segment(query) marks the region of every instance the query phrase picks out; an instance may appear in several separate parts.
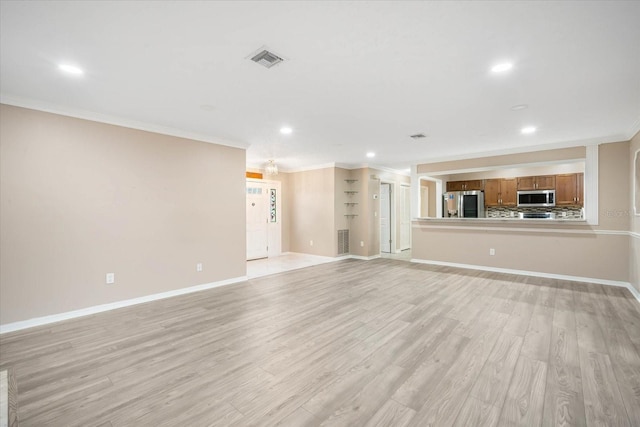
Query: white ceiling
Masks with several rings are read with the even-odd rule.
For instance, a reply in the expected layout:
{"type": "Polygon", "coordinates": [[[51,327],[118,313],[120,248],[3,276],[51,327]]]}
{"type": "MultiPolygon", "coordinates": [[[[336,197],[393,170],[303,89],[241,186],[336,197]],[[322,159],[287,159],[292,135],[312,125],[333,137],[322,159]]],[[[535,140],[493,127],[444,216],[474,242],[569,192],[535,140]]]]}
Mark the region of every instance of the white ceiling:
{"type": "Polygon", "coordinates": [[[400,169],[425,161],[630,139],[640,126],[640,2],[269,2],[112,2],[2,1],[0,12],[0,89],[2,102],[38,108],[247,147],[247,164],[258,165],[273,157],[283,169],[294,169],[335,162],[348,165],[371,164],[400,169]],[[264,45],[288,59],[269,70],[250,61],[247,57],[264,45]],[[62,62],[76,64],[86,70],[82,78],[65,75],[56,68],[62,62]],[[501,75],[491,74],[490,67],[503,60],[514,63],[512,71],[501,75]],[[520,135],[520,129],[527,125],[538,126],[535,135],[520,135]],[[420,143],[410,139],[409,135],[422,132],[429,136],[420,143]],[[279,128],[286,124],[295,129],[291,135],[280,135],[279,128]],[[516,104],[528,104],[526,110],[510,110],[516,104]],[[372,161],[364,156],[368,150],[378,153],[372,161]]]}

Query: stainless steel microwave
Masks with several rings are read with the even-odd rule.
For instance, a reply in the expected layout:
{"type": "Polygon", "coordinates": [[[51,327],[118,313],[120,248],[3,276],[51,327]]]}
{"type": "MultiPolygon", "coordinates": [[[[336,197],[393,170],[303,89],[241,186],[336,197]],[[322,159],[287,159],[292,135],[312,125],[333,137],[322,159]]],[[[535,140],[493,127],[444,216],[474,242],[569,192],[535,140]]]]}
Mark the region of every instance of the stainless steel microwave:
{"type": "Polygon", "coordinates": [[[555,200],[555,190],[535,190],[531,191],[517,191],[517,207],[552,207],[556,205],[555,200]]]}

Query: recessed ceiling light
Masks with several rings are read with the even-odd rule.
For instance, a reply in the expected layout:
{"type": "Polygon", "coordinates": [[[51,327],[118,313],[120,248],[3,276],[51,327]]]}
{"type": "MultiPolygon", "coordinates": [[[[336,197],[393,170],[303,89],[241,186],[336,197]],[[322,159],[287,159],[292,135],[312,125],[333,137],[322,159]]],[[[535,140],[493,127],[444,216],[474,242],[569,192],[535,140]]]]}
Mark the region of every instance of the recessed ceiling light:
{"type": "Polygon", "coordinates": [[[80,75],[84,74],[84,71],[78,67],[72,65],[66,64],[59,64],[58,68],[62,71],[63,71],[70,74],[76,75],[80,75]]]}
{"type": "Polygon", "coordinates": [[[528,108],[528,105],[526,104],[518,104],[520,105],[515,105],[511,107],[511,110],[516,111],[526,109],[528,108]]]}
{"type": "Polygon", "coordinates": [[[292,128],[288,127],[282,127],[280,130],[281,133],[284,134],[291,134],[292,132],[292,128]]]}
{"type": "Polygon", "coordinates": [[[375,157],[375,153],[373,152],[367,152],[366,155],[366,157],[371,158],[375,157]]]}
{"type": "Polygon", "coordinates": [[[505,72],[509,70],[514,66],[512,65],[514,64],[505,62],[506,63],[502,63],[494,65],[491,69],[492,72],[496,73],[500,73],[505,72]]]}
{"type": "Polygon", "coordinates": [[[521,131],[522,134],[531,134],[536,132],[536,127],[532,126],[529,126],[522,128],[521,131]]]}

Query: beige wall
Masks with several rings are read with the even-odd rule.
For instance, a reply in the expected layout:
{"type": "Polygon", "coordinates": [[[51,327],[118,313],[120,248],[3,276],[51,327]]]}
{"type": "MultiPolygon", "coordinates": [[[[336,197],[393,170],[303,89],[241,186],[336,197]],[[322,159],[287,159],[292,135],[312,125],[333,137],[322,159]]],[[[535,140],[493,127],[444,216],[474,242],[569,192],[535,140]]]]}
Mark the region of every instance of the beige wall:
{"type": "Polygon", "coordinates": [[[436,182],[424,179],[419,180],[421,187],[427,188],[427,196],[424,200],[421,196],[421,203],[420,216],[425,217],[436,217],[436,206],[437,200],[436,182]]]}
{"type": "MultiPolygon", "coordinates": [[[[450,223],[421,221],[414,224],[413,235],[413,257],[417,259],[430,260],[567,275],[622,281],[629,281],[630,260],[628,231],[630,226],[628,212],[630,190],[629,185],[630,168],[628,159],[630,147],[629,142],[599,145],[599,225],[541,225],[533,226],[511,222],[501,225],[484,222],[460,222],[450,223]],[[518,226],[522,229],[543,228],[544,232],[517,231],[518,226]],[[488,256],[489,248],[496,248],[496,256],[488,256]],[[454,225],[459,229],[438,228],[454,225]],[[483,228],[473,231],[473,226],[483,228]],[[505,227],[517,229],[505,231],[505,227]],[[571,229],[577,233],[565,233],[571,229]]],[[[556,150],[565,160],[569,152],[585,154],[583,150],[556,150]]],[[[460,170],[469,166],[469,161],[458,164],[448,164],[448,168],[460,170]]],[[[420,165],[417,170],[427,171],[432,169],[431,165],[420,165]]],[[[481,163],[491,166],[491,158],[484,158],[481,163]]],[[[540,155],[532,155],[528,159],[539,159],[540,155]]],[[[501,155],[495,163],[504,162],[501,155]]]]}
{"type": "Polygon", "coordinates": [[[534,152],[495,156],[453,161],[442,162],[417,165],[417,174],[438,174],[447,173],[455,171],[467,171],[475,169],[484,169],[500,167],[509,167],[515,165],[521,165],[551,162],[563,162],[569,160],[584,159],[586,155],[586,151],[585,147],[575,147],[571,148],[549,150],[534,152]]]}
{"type": "Polygon", "coordinates": [[[0,109],[0,323],[4,324],[246,275],[245,252],[245,216],[237,214],[245,210],[245,154],[243,150],[3,105],[0,109]],[[105,275],[108,271],[115,273],[115,284],[105,285],[105,275]],[[196,273],[197,262],[203,263],[204,272],[196,273]]]}
{"type": "Polygon", "coordinates": [[[293,173],[288,174],[287,192],[290,196],[290,220],[289,224],[290,234],[290,251],[295,252],[326,256],[335,256],[337,250],[335,230],[335,172],[333,167],[293,173]],[[313,247],[309,244],[313,240],[313,247]]]}
{"type": "Polygon", "coordinates": [[[585,169],[585,165],[583,161],[576,161],[569,163],[530,167],[502,168],[479,172],[450,174],[447,181],[457,181],[481,179],[504,178],[511,178],[527,176],[534,176],[573,173],[583,173],[585,169]]]}
{"type": "Polygon", "coordinates": [[[413,228],[413,258],[490,267],[594,278],[627,282],[628,273],[628,237],[624,235],[606,235],[574,233],[522,232],[496,229],[490,230],[445,230],[433,228],[413,228]],[[495,248],[495,256],[489,256],[489,248],[495,248]]]}
{"type": "Polygon", "coordinates": [[[350,254],[367,257],[380,255],[379,228],[379,198],[374,199],[374,194],[379,195],[381,181],[395,183],[395,205],[396,248],[399,249],[400,218],[399,187],[402,183],[410,183],[409,177],[369,168],[363,168],[351,170],[336,167],[280,174],[272,178],[283,181],[283,249],[288,240],[288,251],[326,256],[338,256],[337,235],[338,230],[350,229],[350,254]],[[344,192],[351,190],[358,192],[350,196],[344,192]],[[352,207],[345,206],[346,202],[358,203],[352,207]],[[350,184],[347,180],[357,180],[350,184]],[[347,218],[346,214],[356,214],[347,218]],[[312,239],[314,244],[310,245],[312,239]]]}

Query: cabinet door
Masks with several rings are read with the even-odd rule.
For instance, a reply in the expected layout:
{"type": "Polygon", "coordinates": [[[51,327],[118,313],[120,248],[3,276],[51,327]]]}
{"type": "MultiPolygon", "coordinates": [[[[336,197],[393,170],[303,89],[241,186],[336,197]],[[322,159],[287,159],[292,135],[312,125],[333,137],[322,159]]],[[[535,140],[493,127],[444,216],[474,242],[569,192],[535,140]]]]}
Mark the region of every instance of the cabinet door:
{"type": "Polygon", "coordinates": [[[551,190],[555,189],[556,185],[556,176],[554,175],[550,175],[546,176],[540,176],[536,177],[536,189],[543,190],[551,190]]]}
{"type": "Polygon", "coordinates": [[[577,205],[582,206],[583,206],[584,202],[584,173],[580,173],[576,174],[576,191],[577,205]]]}
{"type": "Polygon", "coordinates": [[[468,191],[475,190],[476,190],[480,191],[484,189],[484,181],[482,180],[473,180],[469,181],[465,181],[465,187],[464,189],[468,191]]]}
{"type": "Polygon", "coordinates": [[[446,187],[448,192],[451,191],[462,191],[464,186],[464,182],[462,181],[450,181],[449,183],[448,181],[446,187]]]}
{"type": "Polygon", "coordinates": [[[501,204],[504,206],[517,206],[517,178],[512,178],[510,179],[501,179],[501,189],[500,194],[501,204]]]}
{"type": "Polygon", "coordinates": [[[485,182],[485,206],[499,206],[499,202],[501,185],[501,179],[487,179],[485,182]]]}
{"type": "Polygon", "coordinates": [[[556,205],[573,205],[577,203],[577,196],[576,192],[577,186],[577,179],[576,174],[563,174],[556,176],[556,205]]]}
{"type": "Polygon", "coordinates": [[[534,190],[535,188],[535,177],[521,177],[517,178],[517,190],[534,190]]]}

